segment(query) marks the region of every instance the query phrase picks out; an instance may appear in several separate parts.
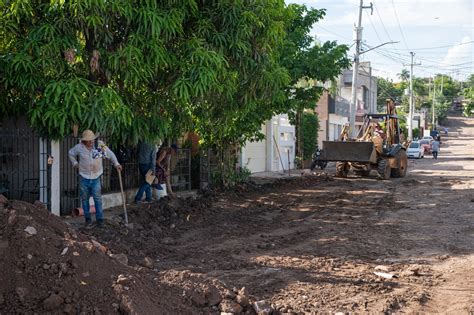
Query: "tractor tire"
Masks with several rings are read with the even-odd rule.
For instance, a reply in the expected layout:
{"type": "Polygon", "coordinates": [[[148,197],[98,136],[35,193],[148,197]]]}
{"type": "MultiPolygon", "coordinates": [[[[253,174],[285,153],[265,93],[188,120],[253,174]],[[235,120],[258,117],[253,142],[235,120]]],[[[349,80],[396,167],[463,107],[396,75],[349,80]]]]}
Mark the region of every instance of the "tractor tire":
{"type": "Polygon", "coordinates": [[[350,166],[348,162],[337,162],[336,165],[336,177],[347,177],[348,174],[350,169],[350,166]]]}
{"type": "Polygon", "coordinates": [[[380,179],[384,179],[385,180],[390,178],[391,170],[390,166],[388,162],[388,159],[382,158],[380,159],[379,160],[377,166],[378,175],[380,179]]]}
{"type": "Polygon", "coordinates": [[[358,176],[365,177],[369,176],[370,174],[370,170],[354,170],[354,174],[358,176]]]}
{"type": "Polygon", "coordinates": [[[369,176],[370,172],[370,165],[363,163],[351,163],[352,166],[354,174],[358,176],[365,177],[369,176]]]}
{"type": "Polygon", "coordinates": [[[392,168],[391,171],[391,176],[395,178],[400,178],[405,177],[407,172],[408,160],[407,155],[405,150],[401,150],[395,155],[397,162],[398,168],[392,168]]]}

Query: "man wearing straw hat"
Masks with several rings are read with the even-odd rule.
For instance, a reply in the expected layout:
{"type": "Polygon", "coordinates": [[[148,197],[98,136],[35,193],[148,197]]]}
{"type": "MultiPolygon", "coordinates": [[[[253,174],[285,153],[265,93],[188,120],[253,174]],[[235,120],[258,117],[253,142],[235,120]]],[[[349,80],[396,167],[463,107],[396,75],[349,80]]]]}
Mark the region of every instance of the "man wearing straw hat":
{"type": "Polygon", "coordinates": [[[101,141],[96,141],[97,137],[91,130],[85,130],[79,143],[69,150],[69,158],[75,168],[79,169],[80,181],[80,194],[85,220],[85,226],[88,227],[92,224],[88,198],[93,197],[96,213],[97,226],[102,228],[103,224],[102,198],[101,191],[101,177],[103,173],[102,159],[106,158],[111,160],[119,173],[122,168],[113,152],[101,141]]]}

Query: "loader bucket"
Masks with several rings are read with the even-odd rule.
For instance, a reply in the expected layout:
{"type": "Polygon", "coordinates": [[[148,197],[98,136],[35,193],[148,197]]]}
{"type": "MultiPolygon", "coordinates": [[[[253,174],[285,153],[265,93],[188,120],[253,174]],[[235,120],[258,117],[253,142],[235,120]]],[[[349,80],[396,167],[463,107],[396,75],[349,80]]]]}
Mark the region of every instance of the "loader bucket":
{"type": "Polygon", "coordinates": [[[376,163],[376,153],[373,142],[370,141],[366,142],[362,142],[350,141],[346,142],[340,141],[323,141],[323,150],[322,159],[329,161],[338,161],[357,162],[372,163],[376,163]]]}

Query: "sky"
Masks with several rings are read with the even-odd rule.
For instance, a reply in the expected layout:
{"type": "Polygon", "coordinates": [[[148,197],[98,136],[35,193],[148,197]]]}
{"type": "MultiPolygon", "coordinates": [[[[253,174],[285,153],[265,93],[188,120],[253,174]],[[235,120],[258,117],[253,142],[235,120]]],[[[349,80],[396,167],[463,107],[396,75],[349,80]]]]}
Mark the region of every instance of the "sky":
{"type": "MultiPolygon", "coordinates": [[[[400,81],[397,75],[403,68],[410,70],[411,52],[415,52],[414,63],[422,63],[413,67],[413,77],[432,77],[438,73],[447,74],[457,80],[465,80],[469,75],[474,73],[474,0],[363,0],[363,6],[369,6],[373,2],[373,14],[369,8],[362,11],[363,43],[363,49],[367,49],[384,43],[393,41],[398,43],[388,44],[361,55],[360,61],[370,61],[373,68],[373,74],[379,77],[391,79],[396,82],[400,81]]],[[[360,0],[286,0],[287,4],[294,3],[301,4],[318,9],[326,8],[326,15],[324,19],[314,25],[311,34],[322,42],[329,40],[352,46],[349,54],[352,60],[354,53],[353,29],[358,19],[360,0]]]]}

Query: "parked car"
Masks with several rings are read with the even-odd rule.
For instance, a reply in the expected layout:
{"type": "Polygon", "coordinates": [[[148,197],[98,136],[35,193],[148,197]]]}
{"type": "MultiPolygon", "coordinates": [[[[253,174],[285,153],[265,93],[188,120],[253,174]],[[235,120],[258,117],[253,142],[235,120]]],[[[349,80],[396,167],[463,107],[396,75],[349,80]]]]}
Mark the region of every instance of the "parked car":
{"type": "Polygon", "coordinates": [[[427,139],[423,139],[419,141],[421,146],[424,148],[424,153],[427,154],[431,154],[431,141],[427,139]]]}
{"type": "Polygon", "coordinates": [[[406,152],[408,157],[409,158],[423,158],[424,156],[424,148],[420,143],[420,141],[415,141],[411,142],[406,152]]]}
{"type": "Polygon", "coordinates": [[[420,140],[429,140],[430,145],[431,143],[434,139],[432,136],[425,136],[420,140]]]}

